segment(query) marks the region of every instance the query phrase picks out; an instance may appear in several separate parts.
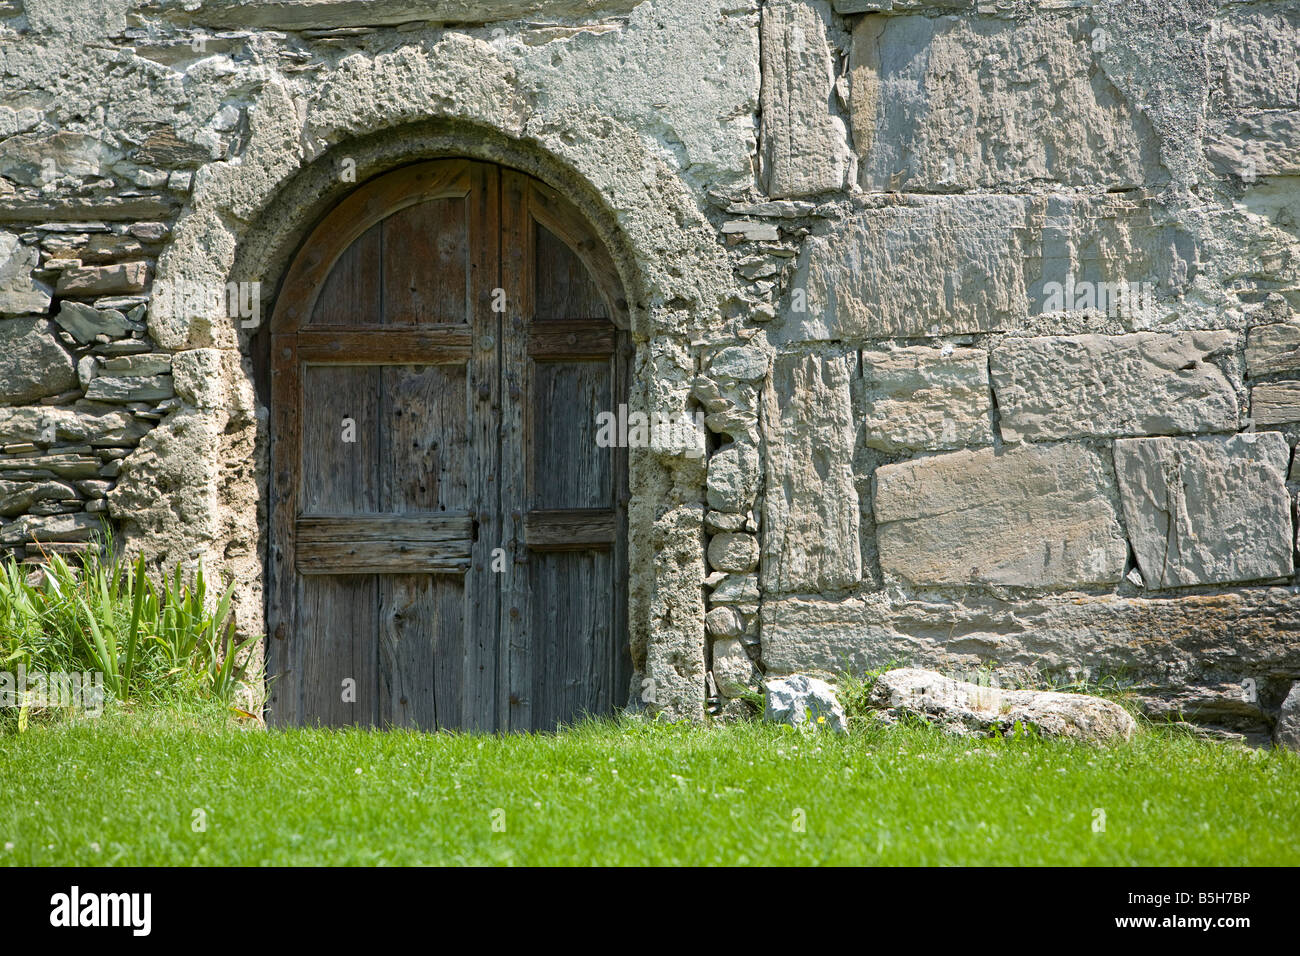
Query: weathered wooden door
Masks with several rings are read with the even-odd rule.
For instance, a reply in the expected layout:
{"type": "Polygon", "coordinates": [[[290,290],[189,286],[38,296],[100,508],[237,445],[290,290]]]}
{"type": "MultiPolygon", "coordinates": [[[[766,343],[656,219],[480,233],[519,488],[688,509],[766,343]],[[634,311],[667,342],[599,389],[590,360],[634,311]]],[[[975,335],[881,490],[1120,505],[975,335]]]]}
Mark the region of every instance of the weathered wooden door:
{"type": "Polygon", "coordinates": [[[626,451],[597,445],[596,415],[626,401],[629,346],[613,316],[625,308],[609,256],[567,201],[525,174],[484,163],[443,159],[402,168],[363,185],[327,215],[300,250],[281,289],[272,325],[271,509],[268,602],[270,709],[274,723],[389,725],[494,730],[550,729],[585,713],[611,713],[625,701],[630,671],[626,619],[626,451]]]}

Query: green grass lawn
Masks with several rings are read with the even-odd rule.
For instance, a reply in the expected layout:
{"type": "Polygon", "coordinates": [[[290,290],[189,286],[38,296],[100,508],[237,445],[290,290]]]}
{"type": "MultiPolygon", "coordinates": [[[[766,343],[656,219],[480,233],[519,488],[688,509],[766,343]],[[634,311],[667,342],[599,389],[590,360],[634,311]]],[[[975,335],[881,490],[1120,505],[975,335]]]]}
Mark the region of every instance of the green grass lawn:
{"type": "Polygon", "coordinates": [[[1300,862],[1300,755],[1209,743],[1166,731],[1145,731],[1131,744],[1105,749],[1038,740],[950,740],[928,729],[859,730],[847,739],[755,724],[708,730],[630,722],[588,724],[557,735],[492,737],[440,734],[248,730],[205,719],[105,717],[73,725],[36,726],[0,738],[0,862],[13,865],[91,864],[911,864],[1294,865],[1300,862]]]}

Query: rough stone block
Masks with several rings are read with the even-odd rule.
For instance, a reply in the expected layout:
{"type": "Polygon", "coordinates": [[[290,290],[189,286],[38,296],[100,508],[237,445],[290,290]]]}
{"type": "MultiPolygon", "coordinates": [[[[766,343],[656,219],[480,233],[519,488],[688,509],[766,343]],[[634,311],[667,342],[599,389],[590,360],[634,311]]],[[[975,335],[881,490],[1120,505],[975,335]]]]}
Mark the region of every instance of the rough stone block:
{"type": "Polygon", "coordinates": [[[749,573],[757,568],[759,557],[759,548],[757,540],[753,535],[740,533],[727,533],[714,536],[709,543],[708,552],[709,564],[713,569],[732,573],[749,573]]]}
{"type": "Polygon", "coordinates": [[[780,355],[763,398],[767,484],[764,496],[763,588],[777,592],[831,591],[855,586],[862,576],[859,540],[859,502],[851,466],[856,430],[851,409],[849,361],[845,355],[780,355]]]}
{"type": "Polygon", "coordinates": [[[971,332],[1013,328],[1029,311],[1023,268],[1026,201],[1018,197],[985,196],[919,201],[915,204],[866,209],[840,224],[834,233],[806,239],[791,286],[805,301],[791,298],[785,332],[787,340],[857,339],[935,335],[941,332],[971,332]]]}
{"type": "Polygon", "coordinates": [[[55,315],[55,322],[82,344],[90,343],[100,334],[116,337],[124,336],[131,330],[132,326],[123,313],[117,310],[109,309],[101,310],[87,304],[68,300],[61,302],[60,311],[55,315]]]}
{"type": "Polygon", "coordinates": [[[712,671],[718,691],[724,697],[736,699],[746,693],[756,690],[755,669],[741,641],[736,638],[726,638],[714,641],[712,647],[712,671]]]}
{"type": "Polygon", "coordinates": [[[762,75],[762,124],[761,157],[767,195],[776,198],[800,197],[842,188],[846,178],[847,150],[845,124],[832,112],[835,64],[828,38],[830,12],[828,4],[819,0],[774,0],[763,6],[761,24],[762,75]]]}
{"type": "Polygon", "coordinates": [[[1045,588],[1117,584],[1123,572],[1127,551],[1115,504],[1115,483],[1108,464],[1095,452],[1081,446],[1057,445],[963,451],[885,466],[876,469],[875,514],[880,561],[884,572],[917,585],[1003,585],[1045,588]]]}
{"type": "Polygon", "coordinates": [[[25,245],[13,233],[0,233],[0,315],[16,315],[45,312],[51,301],[50,289],[43,283],[33,278],[33,270],[39,265],[39,252],[35,247],[25,245]]]}
{"type": "Polygon", "coordinates": [[[1078,437],[1105,437],[1227,431],[1238,428],[1238,403],[1234,386],[1211,358],[1234,349],[1238,337],[1228,332],[1189,332],[1172,334],[1142,333],[1115,336],[1089,335],[1031,338],[1007,337],[991,352],[991,373],[999,407],[1001,435],[1008,441],[1047,441],[1078,437]]]}
{"type": "Polygon", "coordinates": [[[740,513],[748,511],[751,507],[758,489],[761,473],[758,451],[746,442],[733,442],[724,446],[709,459],[706,491],[709,507],[719,511],[740,513]]]}
{"type": "Polygon", "coordinates": [[[1274,373],[1300,371],[1300,323],[1279,323],[1255,327],[1249,330],[1245,354],[1248,374],[1253,377],[1274,373]]]}
{"type": "Polygon", "coordinates": [[[922,449],[948,449],[991,444],[991,400],[988,375],[988,353],[981,349],[959,348],[935,348],[919,346],[883,351],[866,351],[861,354],[861,378],[856,380],[865,425],[864,444],[890,453],[922,449]]]}
{"type": "Polygon", "coordinates": [[[1251,391],[1251,419],[1256,426],[1264,426],[1286,424],[1300,422],[1300,382],[1278,382],[1255,385],[1251,391]]]}
{"type": "Polygon", "coordinates": [[[1291,503],[1284,483],[1291,451],[1281,432],[1263,432],[1258,434],[1177,439],[1173,438],[1121,439],[1115,442],[1115,463],[1127,529],[1146,588],[1155,589],[1289,577],[1294,572],[1291,503]]]}
{"type": "Polygon", "coordinates": [[[1008,689],[953,679],[932,671],[913,668],[903,668],[883,673],[872,686],[868,704],[893,721],[908,715],[932,723],[957,736],[986,735],[1010,732],[1018,723],[1043,735],[1099,743],[1130,740],[1136,727],[1133,717],[1119,704],[1099,697],[1047,691],[1008,689]]]}
{"type": "Polygon", "coordinates": [[[61,295],[80,296],[135,293],[143,291],[147,282],[148,266],[144,260],[99,266],[85,266],[64,270],[56,283],[56,292],[61,295]]]}
{"type": "Polygon", "coordinates": [[[53,324],[41,317],[0,319],[0,403],[19,404],[62,393],[78,386],[78,378],[72,358],[57,341],[53,324]]]}
{"type": "Polygon", "coordinates": [[[104,405],[80,404],[74,407],[26,407],[0,408],[0,444],[31,442],[46,445],[67,442],[98,446],[133,447],[150,428],[126,410],[104,405]]]}
{"type": "Polygon", "coordinates": [[[1048,180],[1074,185],[1140,186],[1157,158],[1157,143],[1138,111],[1109,83],[1099,78],[1097,54],[1086,39],[1094,23],[1084,14],[1046,14],[1022,19],[903,16],[862,18],[854,28],[851,58],[851,122],[862,187],[872,191],[1006,188],[1006,184],[1048,180]]]}

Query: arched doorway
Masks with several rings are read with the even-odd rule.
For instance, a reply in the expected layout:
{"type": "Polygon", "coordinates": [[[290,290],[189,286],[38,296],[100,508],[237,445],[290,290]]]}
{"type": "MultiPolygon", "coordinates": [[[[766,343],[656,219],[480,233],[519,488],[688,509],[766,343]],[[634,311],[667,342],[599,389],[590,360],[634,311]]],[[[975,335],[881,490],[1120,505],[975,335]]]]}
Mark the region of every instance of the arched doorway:
{"type": "Polygon", "coordinates": [[[597,445],[597,414],[626,403],[630,342],[615,318],[626,308],[609,254],[573,208],[548,186],[522,173],[487,163],[456,159],[419,163],[379,176],[345,198],[315,228],[293,260],[277,300],[271,330],[270,521],[267,606],[271,720],[276,723],[516,730],[551,729],[584,713],[611,713],[625,702],[631,670],[627,634],[627,449],[597,445]]]}

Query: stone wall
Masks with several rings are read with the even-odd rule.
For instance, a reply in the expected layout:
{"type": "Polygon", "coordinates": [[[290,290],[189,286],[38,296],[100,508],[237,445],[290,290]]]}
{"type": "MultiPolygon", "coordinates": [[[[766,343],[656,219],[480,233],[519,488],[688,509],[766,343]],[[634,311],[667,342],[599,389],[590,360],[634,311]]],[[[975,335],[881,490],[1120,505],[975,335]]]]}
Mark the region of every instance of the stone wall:
{"type": "Polygon", "coordinates": [[[632,450],[631,611],[637,696],[650,708],[696,720],[704,706],[734,715],[765,673],[912,663],[946,668],[1123,677],[1151,708],[1243,731],[1264,730],[1300,669],[1293,452],[1300,425],[1300,4],[1201,0],[1007,0],[284,0],[2,0],[0,23],[0,544],[26,558],[81,547],[102,523],[161,566],[202,559],[237,576],[241,628],[260,630],[266,555],[264,326],[289,257],[318,216],[357,182],[416,157],[463,154],[515,165],[564,189],[608,242],[627,287],[636,353],[633,405],[655,414],[705,413],[705,449],[658,446],[632,450]]]}

